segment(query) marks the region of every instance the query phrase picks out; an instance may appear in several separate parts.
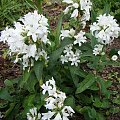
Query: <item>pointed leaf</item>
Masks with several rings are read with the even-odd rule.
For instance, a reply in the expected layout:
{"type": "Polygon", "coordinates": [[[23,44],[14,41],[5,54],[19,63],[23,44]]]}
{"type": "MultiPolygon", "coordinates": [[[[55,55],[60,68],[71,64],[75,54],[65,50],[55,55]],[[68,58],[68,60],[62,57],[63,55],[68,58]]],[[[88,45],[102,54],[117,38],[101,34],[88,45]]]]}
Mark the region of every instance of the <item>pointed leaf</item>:
{"type": "Polygon", "coordinates": [[[0,99],[3,99],[8,101],[12,101],[13,100],[12,95],[11,97],[7,89],[3,88],[1,88],[0,91],[0,99]]]}
{"type": "Polygon", "coordinates": [[[55,42],[56,46],[58,46],[60,42],[60,41],[59,37],[60,39],[60,34],[62,26],[62,23],[63,15],[62,13],[59,19],[57,27],[55,31],[55,42]]]}
{"type": "Polygon", "coordinates": [[[35,86],[37,82],[37,79],[34,73],[31,73],[29,80],[26,82],[25,86],[30,93],[34,93],[35,91],[35,86]]]}
{"type": "Polygon", "coordinates": [[[75,106],[75,98],[72,96],[68,97],[67,97],[65,101],[65,105],[67,106],[71,106],[74,110],[75,106]]]}
{"type": "Polygon", "coordinates": [[[95,82],[95,78],[93,74],[88,74],[84,80],[79,84],[77,90],[76,89],[76,94],[81,93],[87,89],[95,82]]]}
{"type": "Polygon", "coordinates": [[[37,77],[38,81],[41,79],[42,79],[42,75],[43,71],[44,63],[39,61],[36,61],[34,65],[34,69],[36,77],[37,77]]]}
{"type": "Polygon", "coordinates": [[[60,55],[61,55],[63,51],[65,46],[72,43],[73,41],[69,38],[65,38],[61,43],[60,47],[56,50],[52,52],[51,56],[50,54],[49,62],[49,66],[50,68],[54,66],[57,61],[60,57],[60,55]]]}
{"type": "Polygon", "coordinates": [[[31,8],[36,9],[37,9],[34,2],[31,0],[25,0],[26,2],[31,8]]]}

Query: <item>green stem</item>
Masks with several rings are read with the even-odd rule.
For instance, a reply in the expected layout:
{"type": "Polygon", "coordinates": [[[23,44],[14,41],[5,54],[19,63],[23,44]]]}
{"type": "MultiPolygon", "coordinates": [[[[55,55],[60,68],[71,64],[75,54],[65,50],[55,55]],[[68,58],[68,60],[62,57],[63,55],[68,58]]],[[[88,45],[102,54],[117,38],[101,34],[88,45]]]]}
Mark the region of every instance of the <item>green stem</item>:
{"type": "Polygon", "coordinates": [[[42,4],[43,0],[37,0],[35,3],[37,7],[39,14],[43,13],[42,12],[42,4]]]}

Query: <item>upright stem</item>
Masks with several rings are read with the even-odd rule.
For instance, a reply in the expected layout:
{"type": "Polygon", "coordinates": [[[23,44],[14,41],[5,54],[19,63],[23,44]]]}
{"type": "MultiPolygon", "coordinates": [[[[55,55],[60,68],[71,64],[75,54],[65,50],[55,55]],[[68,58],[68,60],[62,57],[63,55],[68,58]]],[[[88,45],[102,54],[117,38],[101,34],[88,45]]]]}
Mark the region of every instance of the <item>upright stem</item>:
{"type": "Polygon", "coordinates": [[[35,3],[38,9],[39,14],[43,13],[42,12],[42,4],[43,0],[36,0],[35,3]]]}

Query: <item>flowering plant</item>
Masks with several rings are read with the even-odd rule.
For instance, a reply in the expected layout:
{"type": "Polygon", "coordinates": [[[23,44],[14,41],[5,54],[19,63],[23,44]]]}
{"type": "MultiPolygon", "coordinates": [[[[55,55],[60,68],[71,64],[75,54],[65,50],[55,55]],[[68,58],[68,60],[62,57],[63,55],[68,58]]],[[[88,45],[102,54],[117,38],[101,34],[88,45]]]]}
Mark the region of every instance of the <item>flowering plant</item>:
{"type": "Polygon", "coordinates": [[[1,33],[0,41],[6,42],[9,46],[9,50],[8,54],[12,57],[16,57],[14,62],[21,62],[23,67],[23,75],[14,82],[7,80],[5,82],[6,88],[1,89],[0,96],[1,99],[9,101],[8,106],[10,103],[9,114],[6,110],[4,118],[11,119],[21,120],[26,119],[26,113],[28,120],[40,120],[38,119],[47,120],[68,120],[75,113],[82,114],[86,120],[100,120],[104,119],[105,111],[111,111],[113,103],[111,101],[111,96],[113,95],[108,88],[111,86],[112,82],[108,80],[104,80],[100,75],[101,71],[108,65],[117,66],[119,65],[120,50],[107,52],[107,46],[113,42],[114,38],[118,37],[120,32],[120,28],[117,22],[114,17],[109,14],[104,13],[98,16],[94,15],[93,17],[92,2],[89,0],[63,0],[64,3],[69,4],[63,12],[60,19],[56,30],[52,32],[48,27],[48,19],[37,11],[30,12],[22,17],[16,22],[14,23],[13,28],[7,28],[3,31],[1,33]],[[66,19],[66,17],[69,18],[67,22],[70,23],[67,27],[63,24],[62,25],[62,20],[66,19]],[[77,26],[73,24],[71,25],[72,21],[77,22],[77,26]],[[12,110],[17,111],[12,114],[12,110]],[[4,93],[6,94],[4,97],[4,93]]]}

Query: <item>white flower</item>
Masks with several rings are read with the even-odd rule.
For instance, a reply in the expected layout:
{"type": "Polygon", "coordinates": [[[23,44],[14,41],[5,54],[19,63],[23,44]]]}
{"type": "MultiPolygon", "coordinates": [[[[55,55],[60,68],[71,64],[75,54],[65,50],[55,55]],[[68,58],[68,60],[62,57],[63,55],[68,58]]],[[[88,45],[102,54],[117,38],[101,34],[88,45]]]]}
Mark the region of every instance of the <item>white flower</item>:
{"type": "Polygon", "coordinates": [[[76,18],[78,15],[78,9],[75,9],[71,15],[71,18],[76,18]]]}
{"type": "Polygon", "coordinates": [[[60,113],[59,111],[53,120],[69,120],[68,117],[73,115],[73,113],[75,113],[73,109],[69,106],[65,106],[62,110],[60,115],[60,113]]]}
{"type": "Polygon", "coordinates": [[[68,4],[70,4],[74,2],[71,0],[64,0],[61,2],[64,2],[68,4]]]}
{"type": "Polygon", "coordinates": [[[120,57],[120,51],[119,49],[118,54],[120,57]]]}
{"type": "Polygon", "coordinates": [[[46,101],[45,107],[47,107],[45,108],[51,110],[57,108],[57,106],[55,106],[56,102],[56,99],[52,97],[48,97],[45,101],[46,101]]]}
{"type": "MultiPolygon", "coordinates": [[[[64,102],[66,98],[66,94],[65,93],[58,90],[57,90],[54,92],[55,93],[50,95],[49,93],[48,95],[45,99],[45,103],[46,102],[44,106],[45,106],[45,108],[49,110],[47,113],[42,113],[43,117],[42,116],[42,120],[51,120],[49,119],[56,120],[70,120],[66,117],[71,116],[73,116],[71,115],[75,112],[74,111],[70,106],[64,106],[64,102]]],[[[45,84],[49,84],[47,85],[48,87],[51,86],[56,89],[56,86],[54,78],[52,76],[52,79],[48,81],[47,80],[45,84]]],[[[46,89],[45,93],[47,91],[46,89]]]]}
{"type": "Polygon", "coordinates": [[[49,95],[49,96],[56,95],[56,87],[54,79],[53,78],[51,79],[52,80],[46,81],[46,83],[41,86],[43,90],[42,92],[44,95],[47,91],[49,95]]]}
{"type": "Polygon", "coordinates": [[[78,3],[74,3],[72,6],[75,8],[78,8],[79,6],[79,4],[78,3]]]}
{"type": "Polygon", "coordinates": [[[23,66],[23,70],[25,70],[25,68],[29,66],[29,59],[27,55],[24,55],[22,59],[23,61],[22,62],[23,66]]]}
{"type": "Polygon", "coordinates": [[[52,86],[50,86],[48,80],[45,85],[44,83],[42,86],[41,86],[43,90],[43,92],[42,90],[43,96],[47,91],[52,90],[52,86]]]}
{"type": "Polygon", "coordinates": [[[62,120],[60,113],[59,112],[53,120],[62,120]]]}
{"type": "Polygon", "coordinates": [[[76,49],[75,53],[72,49],[73,48],[73,44],[68,44],[70,45],[65,46],[65,48],[63,52],[65,55],[61,55],[61,60],[63,65],[65,62],[69,62],[70,60],[71,64],[72,65],[78,66],[78,63],[80,63],[80,57],[81,51],[77,49],[76,49]]]}
{"type": "Polygon", "coordinates": [[[40,120],[41,118],[41,114],[39,113],[37,113],[37,108],[36,107],[31,109],[30,109],[28,114],[27,112],[27,120],[37,120],[35,119],[40,120]]]}
{"type": "Polygon", "coordinates": [[[62,55],[61,55],[60,59],[63,65],[65,62],[68,62],[68,56],[64,55],[66,56],[62,55]]]}
{"type": "Polygon", "coordinates": [[[54,112],[49,111],[46,113],[42,113],[43,117],[42,115],[42,120],[50,120],[50,118],[56,113],[54,112]]]}
{"type": "Polygon", "coordinates": [[[57,108],[53,103],[49,103],[45,105],[44,105],[46,109],[52,110],[56,108],[57,108]]]}
{"type": "Polygon", "coordinates": [[[92,2],[89,0],[80,0],[81,11],[82,10],[88,11],[91,10],[92,2]]]}
{"type": "Polygon", "coordinates": [[[37,49],[35,44],[33,45],[29,45],[28,47],[27,54],[29,57],[33,57],[34,59],[36,52],[37,49]]]}
{"type": "Polygon", "coordinates": [[[77,19],[76,18],[78,17],[79,11],[79,6],[81,11],[82,9],[83,13],[83,16],[81,18],[81,22],[83,26],[83,29],[86,25],[86,21],[89,21],[90,17],[90,14],[92,3],[90,0],[80,0],[80,1],[79,5],[77,2],[79,1],[75,2],[71,0],[64,0],[62,1],[70,5],[67,7],[66,8],[64,11],[64,14],[67,14],[70,10],[74,12],[71,13],[71,18],[77,19]]]}
{"type": "Polygon", "coordinates": [[[66,98],[66,94],[60,91],[57,91],[57,96],[55,97],[56,99],[56,101],[58,108],[62,108],[64,106],[64,102],[66,98]]]}
{"type": "Polygon", "coordinates": [[[118,57],[117,55],[113,55],[111,59],[114,61],[115,61],[119,58],[118,57]]]}
{"type": "Polygon", "coordinates": [[[66,8],[63,12],[65,13],[63,14],[67,14],[69,11],[70,10],[74,9],[72,15],[71,13],[71,18],[76,18],[78,15],[78,10],[79,4],[77,3],[75,3],[71,0],[64,0],[62,1],[68,4],[72,4],[67,7],[66,8]]]}
{"type": "Polygon", "coordinates": [[[83,25],[83,29],[86,25],[86,21],[89,21],[90,17],[90,14],[92,3],[90,0],[80,0],[80,7],[82,11],[83,9],[83,13],[82,20],[81,20],[83,25]]]}
{"type": "Polygon", "coordinates": [[[81,31],[78,33],[79,34],[73,37],[77,40],[74,41],[74,44],[79,44],[79,46],[81,46],[83,42],[84,43],[85,43],[87,39],[85,36],[85,32],[81,31]]]}
{"type": "Polygon", "coordinates": [[[72,116],[73,114],[74,113],[75,113],[73,109],[69,106],[65,106],[62,110],[62,113],[64,117],[72,116]]]}
{"type": "Polygon", "coordinates": [[[66,53],[66,55],[70,56],[68,55],[73,53],[72,49],[73,45],[74,44],[70,44],[66,46],[65,47],[65,48],[63,52],[64,53],[66,53]]]}
{"type": "Polygon", "coordinates": [[[69,29],[71,30],[61,30],[61,35],[59,36],[63,39],[62,40],[66,37],[68,37],[72,38],[74,36],[75,32],[75,30],[73,29],[69,29]]]}
{"type": "Polygon", "coordinates": [[[120,27],[119,26],[116,22],[116,21],[113,16],[104,14],[105,15],[99,15],[99,17],[97,17],[97,22],[95,22],[90,26],[90,30],[92,34],[93,35],[98,39],[98,43],[99,42],[106,45],[106,44],[110,44],[113,40],[113,39],[118,37],[120,31],[120,27]]]}
{"type": "Polygon", "coordinates": [[[45,44],[50,43],[46,36],[47,36],[48,32],[49,32],[47,27],[48,25],[48,20],[42,15],[38,14],[37,10],[36,12],[35,10],[34,13],[29,12],[28,14],[24,15],[25,16],[21,18],[20,21],[22,21],[25,27],[26,28],[24,28],[27,33],[27,36],[31,36],[34,42],[38,41],[37,40],[39,41],[41,38],[41,41],[45,43],[45,44]]]}
{"type": "Polygon", "coordinates": [[[2,120],[3,116],[2,113],[0,111],[0,117],[2,120]]]}
{"type": "Polygon", "coordinates": [[[39,48],[42,48],[41,45],[42,47],[41,43],[46,45],[47,44],[51,44],[47,36],[49,32],[48,27],[48,19],[46,18],[42,15],[38,14],[38,12],[36,11],[32,12],[30,12],[19,19],[19,22],[14,22],[13,28],[10,28],[6,27],[6,29],[1,32],[0,41],[7,42],[7,43],[9,47],[9,54],[12,56],[16,55],[16,59],[15,62],[22,61],[23,67],[24,70],[26,67],[30,67],[34,65],[34,60],[38,60],[41,56],[42,58],[43,56],[44,60],[48,61],[48,57],[46,52],[45,51],[45,50],[39,48]]]}
{"type": "Polygon", "coordinates": [[[100,54],[102,52],[103,46],[104,45],[98,44],[97,44],[94,46],[93,53],[95,56],[100,54]]]}
{"type": "Polygon", "coordinates": [[[71,61],[71,65],[73,65],[78,66],[78,63],[80,63],[79,57],[74,54],[71,54],[69,57],[69,61],[71,61]]]}

